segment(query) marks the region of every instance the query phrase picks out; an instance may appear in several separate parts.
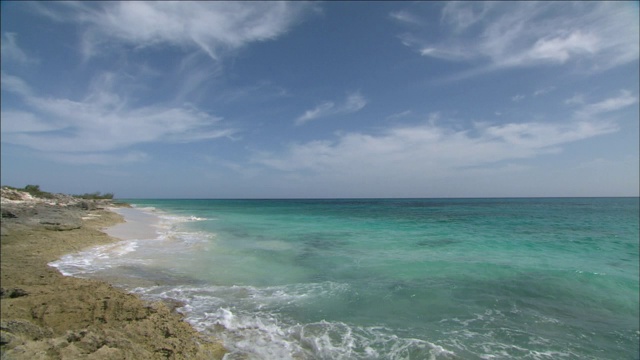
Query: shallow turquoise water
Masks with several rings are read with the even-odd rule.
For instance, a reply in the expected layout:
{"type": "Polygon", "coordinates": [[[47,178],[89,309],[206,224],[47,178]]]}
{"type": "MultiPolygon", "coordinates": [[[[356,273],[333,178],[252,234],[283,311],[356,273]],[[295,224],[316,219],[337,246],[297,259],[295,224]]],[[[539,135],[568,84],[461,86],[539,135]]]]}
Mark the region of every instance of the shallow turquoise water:
{"type": "Polygon", "coordinates": [[[181,310],[197,328],[223,338],[231,351],[228,358],[387,359],[508,359],[512,358],[637,359],[639,348],[639,198],[558,199],[426,199],[318,200],[129,200],[141,210],[162,218],[156,239],[141,239],[64,258],[54,265],[67,274],[107,278],[149,298],[171,297],[187,303],[181,310]]]}

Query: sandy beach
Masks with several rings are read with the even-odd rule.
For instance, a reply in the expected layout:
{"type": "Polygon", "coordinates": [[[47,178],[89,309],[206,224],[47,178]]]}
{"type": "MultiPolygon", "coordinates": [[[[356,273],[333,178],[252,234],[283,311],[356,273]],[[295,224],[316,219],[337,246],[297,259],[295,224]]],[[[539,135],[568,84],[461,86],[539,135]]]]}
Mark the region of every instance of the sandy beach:
{"type": "Polygon", "coordinates": [[[100,201],[81,201],[66,197],[46,201],[32,198],[21,198],[3,189],[2,209],[1,264],[1,297],[0,350],[2,359],[221,359],[225,351],[220,342],[196,332],[170,304],[145,302],[134,296],[103,282],[62,276],[57,270],[47,265],[65,255],[88,247],[118,241],[104,233],[103,229],[123,222],[123,217],[109,210],[113,203],[100,201]]]}

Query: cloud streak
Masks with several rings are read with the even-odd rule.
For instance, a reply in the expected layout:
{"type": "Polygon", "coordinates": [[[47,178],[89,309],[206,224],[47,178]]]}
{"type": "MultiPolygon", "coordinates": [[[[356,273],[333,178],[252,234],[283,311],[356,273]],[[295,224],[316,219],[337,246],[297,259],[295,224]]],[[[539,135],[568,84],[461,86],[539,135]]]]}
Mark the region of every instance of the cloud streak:
{"type": "Polygon", "coordinates": [[[227,50],[239,48],[249,43],[274,39],[287,31],[313,5],[292,2],[154,2],[132,1],[128,2],[106,2],[98,4],[82,3],[70,3],[41,5],[41,13],[59,21],[80,23],[85,27],[82,38],[83,54],[87,57],[97,55],[105,42],[114,41],[121,42],[138,48],[153,47],[159,45],[169,45],[179,48],[198,48],[214,59],[218,59],[221,53],[227,50]]]}
{"type": "Polygon", "coordinates": [[[564,2],[560,3],[518,2],[497,5],[491,2],[448,2],[442,10],[440,27],[451,36],[440,43],[429,41],[427,35],[412,34],[404,37],[403,42],[417,50],[422,55],[452,61],[468,61],[481,66],[469,75],[506,68],[546,65],[579,64],[589,71],[604,70],[639,59],[639,31],[637,13],[630,8],[628,3],[602,2],[564,2]]]}
{"type": "Polygon", "coordinates": [[[596,103],[586,105],[582,109],[578,111],[578,114],[583,117],[590,117],[604,113],[611,112],[621,109],[634,104],[638,102],[638,98],[634,96],[627,90],[622,90],[619,96],[614,97],[606,99],[596,103]]]}
{"type": "Polygon", "coordinates": [[[575,116],[573,120],[565,122],[539,122],[507,123],[498,125],[479,123],[465,129],[455,129],[437,124],[442,122],[431,121],[416,125],[392,126],[376,134],[357,132],[339,134],[336,139],[311,141],[304,143],[293,143],[282,153],[257,153],[252,161],[269,168],[316,181],[323,181],[333,184],[347,184],[378,182],[394,183],[398,186],[414,184],[418,181],[426,182],[433,180],[469,176],[488,168],[515,171],[524,167],[516,161],[562,152],[563,145],[615,132],[620,129],[615,122],[596,118],[605,111],[616,111],[637,101],[624,91],[620,96],[583,106],[590,116],[575,116]]]}
{"type": "Polygon", "coordinates": [[[14,62],[22,65],[35,64],[39,62],[36,58],[31,56],[26,53],[18,46],[17,41],[17,35],[14,33],[8,32],[2,34],[1,48],[2,62],[14,62]]]}
{"type": "MultiPolygon", "coordinates": [[[[73,100],[64,98],[42,97],[34,94],[22,79],[3,73],[3,85],[9,84],[5,90],[18,94],[26,106],[24,110],[10,109],[2,109],[2,142],[25,146],[35,150],[59,155],[59,159],[81,159],[80,163],[89,162],[93,159],[104,161],[115,158],[106,152],[121,151],[139,144],[162,142],[163,143],[185,143],[219,138],[232,135],[236,130],[220,126],[220,118],[203,112],[193,107],[172,107],[157,105],[135,107],[130,105],[117,94],[109,89],[104,82],[92,89],[87,97],[81,100],[73,100]]],[[[130,153],[121,157],[130,161],[145,159],[140,153],[130,153]]]]}
{"type": "Polygon", "coordinates": [[[474,130],[480,134],[472,137],[470,129],[457,131],[430,124],[391,128],[377,135],[358,133],[343,134],[335,141],[324,140],[291,145],[285,154],[260,154],[254,161],[267,166],[283,171],[309,170],[315,173],[326,173],[342,174],[349,173],[382,176],[386,174],[403,174],[413,176],[429,177],[448,174],[456,169],[486,165],[502,161],[529,158],[559,150],[558,146],[571,142],[617,131],[618,127],[614,123],[582,121],[563,125],[540,123],[527,123],[490,126],[478,126],[474,130]]]}
{"type": "Polygon", "coordinates": [[[392,12],[388,15],[393,19],[400,22],[412,25],[421,25],[424,21],[418,17],[410,12],[400,10],[402,11],[398,11],[392,12]]]}
{"type": "Polygon", "coordinates": [[[295,120],[295,125],[302,125],[316,119],[326,117],[357,112],[366,106],[367,101],[360,93],[356,92],[348,95],[343,104],[337,105],[334,102],[328,101],[321,104],[312,109],[306,111],[295,120]]]}

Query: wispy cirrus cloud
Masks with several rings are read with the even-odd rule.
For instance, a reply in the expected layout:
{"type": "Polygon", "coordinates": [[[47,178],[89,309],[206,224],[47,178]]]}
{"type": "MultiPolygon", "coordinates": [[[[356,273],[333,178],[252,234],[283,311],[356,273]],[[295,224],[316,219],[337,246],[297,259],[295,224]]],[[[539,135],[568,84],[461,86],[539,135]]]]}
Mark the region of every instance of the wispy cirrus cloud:
{"type": "Polygon", "coordinates": [[[582,94],[576,94],[570,98],[564,100],[564,103],[567,105],[580,105],[585,103],[584,95],[582,94]]]}
{"type": "Polygon", "coordinates": [[[18,77],[14,76],[2,71],[0,81],[2,85],[2,90],[13,93],[19,95],[26,96],[30,96],[32,93],[32,89],[25,81],[18,77]]]}
{"type": "MultiPolygon", "coordinates": [[[[306,3],[270,2],[59,2],[55,3],[32,3],[27,5],[41,15],[57,22],[76,25],[80,42],[79,51],[86,61],[95,56],[113,57],[114,61],[99,69],[89,81],[87,94],[76,97],[42,93],[35,84],[30,84],[11,73],[2,72],[2,92],[17,95],[21,103],[2,107],[2,142],[28,147],[61,161],[79,164],[108,162],[113,160],[142,161],[148,157],[133,148],[139,144],[192,142],[233,136],[237,130],[223,125],[220,117],[201,111],[196,105],[211,87],[213,79],[222,75],[220,59],[229,51],[257,42],[275,39],[288,31],[317,5],[306,3]],[[140,62],[136,53],[167,50],[180,54],[174,65],[140,62]],[[168,92],[163,90],[167,83],[173,84],[168,92]],[[160,93],[161,99],[153,98],[160,93]]],[[[3,60],[30,62],[32,58],[17,45],[15,33],[5,33],[3,37],[3,60]]]]}
{"type": "Polygon", "coordinates": [[[134,161],[146,158],[139,152],[132,152],[116,157],[111,152],[124,151],[136,145],[148,143],[185,143],[219,138],[232,135],[236,130],[220,125],[220,118],[201,111],[193,107],[174,107],[162,105],[138,106],[132,105],[109,87],[114,74],[104,74],[90,90],[86,97],[79,100],[41,96],[33,92],[21,78],[2,73],[3,90],[19,95],[24,105],[20,110],[12,107],[2,109],[2,142],[24,146],[39,151],[46,152],[60,160],[75,159],[77,163],[86,163],[94,159],[102,161],[120,158],[134,161]]]}
{"type": "Polygon", "coordinates": [[[115,164],[136,163],[146,161],[149,157],[149,155],[143,152],[137,151],[124,151],[126,152],[104,153],[48,153],[44,156],[54,161],[77,165],[108,165],[115,164]]]}
{"type": "Polygon", "coordinates": [[[415,25],[419,25],[423,24],[423,20],[414,14],[410,12],[402,10],[398,11],[390,12],[389,16],[397,21],[408,24],[415,25]]]}
{"type": "Polygon", "coordinates": [[[87,58],[98,54],[103,44],[112,41],[121,42],[139,48],[169,45],[179,48],[198,48],[214,59],[218,59],[221,53],[227,50],[239,48],[248,43],[273,39],[283,34],[302,17],[306,10],[313,8],[314,4],[292,2],[156,2],[129,1],[122,2],[39,4],[40,12],[44,15],[59,21],[79,23],[85,28],[82,37],[82,52],[87,58]]]}
{"type": "Polygon", "coordinates": [[[576,115],[585,118],[590,118],[594,116],[619,110],[637,103],[639,99],[627,90],[621,90],[619,96],[611,97],[595,103],[585,104],[582,96],[575,97],[566,101],[567,104],[576,104],[583,105],[576,111],[576,115]]]}
{"type": "Polygon", "coordinates": [[[567,124],[529,123],[512,123],[491,126],[479,125],[473,130],[480,134],[475,136],[470,135],[471,129],[456,131],[432,124],[425,124],[391,128],[379,134],[350,133],[342,135],[335,141],[324,140],[290,145],[285,154],[260,154],[254,160],[259,163],[283,171],[310,170],[319,173],[327,171],[334,174],[370,174],[374,172],[380,177],[386,173],[403,174],[410,176],[430,177],[450,174],[455,169],[485,165],[501,161],[529,158],[542,154],[558,151],[558,146],[571,142],[617,131],[618,127],[614,123],[582,121],[567,124]]]}
{"type": "Polygon", "coordinates": [[[24,65],[35,64],[40,61],[36,58],[27,54],[24,50],[19,47],[17,43],[17,34],[12,32],[2,33],[1,46],[1,51],[2,61],[5,63],[16,63],[24,65]]]}
{"type": "Polygon", "coordinates": [[[540,88],[532,92],[528,95],[520,93],[516,94],[511,97],[511,101],[516,102],[520,102],[528,98],[536,98],[547,94],[555,90],[555,86],[547,86],[549,87],[540,88]]]}
{"type": "Polygon", "coordinates": [[[451,36],[440,42],[430,41],[428,35],[412,33],[403,35],[403,42],[425,56],[447,60],[468,61],[480,66],[467,75],[511,67],[525,67],[543,65],[559,65],[574,62],[591,71],[603,70],[637,60],[639,56],[639,30],[637,13],[630,8],[631,3],[601,2],[519,2],[497,4],[493,2],[447,2],[442,9],[440,27],[451,36]]]}
{"type": "Polygon", "coordinates": [[[355,92],[348,95],[343,104],[337,104],[331,101],[324,102],[312,109],[305,111],[306,112],[294,120],[296,125],[302,125],[308,122],[319,118],[356,112],[360,110],[366,106],[367,100],[359,92],[355,92]]]}
{"type": "Polygon", "coordinates": [[[584,109],[592,109],[589,116],[580,116],[576,113],[573,119],[565,122],[508,122],[501,124],[477,123],[470,127],[454,129],[445,125],[435,116],[429,121],[414,125],[395,125],[376,133],[355,132],[338,134],[335,139],[316,140],[304,143],[292,143],[281,153],[262,152],[254,155],[253,162],[269,168],[296,175],[298,178],[307,179],[306,174],[315,180],[332,184],[385,183],[415,185],[416,178],[425,183],[450,178],[468,177],[488,169],[510,171],[527,168],[517,161],[562,152],[564,145],[619,131],[619,127],[615,121],[600,118],[599,110],[616,111],[633,103],[626,92],[620,96],[584,105],[584,109]]]}
{"type": "Polygon", "coordinates": [[[555,87],[553,86],[549,86],[547,87],[541,88],[534,91],[532,95],[534,97],[536,97],[544,95],[549,93],[555,90],[555,87]]]}
{"type": "Polygon", "coordinates": [[[511,100],[514,102],[519,102],[525,99],[526,97],[525,95],[521,94],[517,94],[513,96],[512,95],[511,100]]]}

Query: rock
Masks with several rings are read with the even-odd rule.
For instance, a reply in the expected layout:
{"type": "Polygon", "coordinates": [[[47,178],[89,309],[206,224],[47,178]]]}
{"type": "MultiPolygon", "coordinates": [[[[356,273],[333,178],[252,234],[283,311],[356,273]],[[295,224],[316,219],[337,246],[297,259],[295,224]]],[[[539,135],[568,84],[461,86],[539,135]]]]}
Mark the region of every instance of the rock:
{"type": "Polygon", "coordinates": [[[17,338],[17,336],[3,330],[0,330],[0,345],[6,345],[11,343],[20,341],[18,336],[17,338]]]}
{"type": "Polygon", "coordinates": [[[42,208],[41,214],[38,216],[39,220],[39,223],[49,230],[60,231],[67,231],[82,228],[82,220],[80,216],[80,211],[73,211],[69,210],[65,211],[61,211],[57,209],[42,208]]]}
{"type": "Polygon", "coordinates": [[[84,200],[86,201],[81,201],[77,206],[84,210],[96,210],[97,208],[96,203],[92,201],[88,201],[84,200]]]}
{"type": "Polygon", "coordinates": [[[105,360],[113,359],[168,360],[199,360],[222,359],[226,351],[221,343],[198,333],[178,314],[169,310],[181,304],[152,305],[107,284],[91,280],[63,276],[46,265],[54,259],[84,247],[118,241],[100,232],[101,228],[121,222],[123,217],[111,212],[87,209],[92,207],[111,206],[109,201],[97,201],[82,205],[80,200],[58,196],[52,200],[30,199],[25,195],[23,201],[5,198],[5,193],[10,197],[18,197],[13,192],[2,190],[1,208],[17,217],[2,217],[2,269],[0,273],[2,284],[2,311],[0,318],[0,359],[82,359],[105,360]],[[78,229],[68,232],[60,231],[78,229]]]}
{"type": "Polygon", "coordinates": [[[82,228],[82,221],[79,219],[74,219],[54,220],[48,219],[50,220],[40,220],[40,224],[44,225],[45,229],[49,230],[58,231],[67,231],[82,228]]]}
{"type": "Polygon", "coordinates": [[[52,333],[49,329],[45,329],[26,320],[11,320],[9,321],[4,321],[0,322],[0,330],[5,333],[3,337],[6,339],[11,337],[5,334],[7,333],[15,335],[20,335],[32,340],[37,340],[53,336],[52,333]]]}
{"type": "Polygon", "coordinates": [[[30,295],[25,290],[18,288],[8,289],[0,288],[0,298],[15,298],[30,295]]]}
{"type": "Polygon", "coordinates": [[[3,220],[18,220],[35,216],[39,213],[37,209],[31,205],[2,204],[1,215],[3,220]]]}
{"type": "Polygon", "coordinates": [[[33,197],[28,193],[24,191],[19,191],[19,190],[4,188],[4,187],[0,189],[0,194],[2,198],[13,201],[28,201],[33,200],[33,197]]]}
{"type": "Polygon", "coordinates": [[[12,212],[9,210],[5,208],[2,208],[1,211],[1,217],[4,218],[17,218],[17,215],[12,212]]]}

